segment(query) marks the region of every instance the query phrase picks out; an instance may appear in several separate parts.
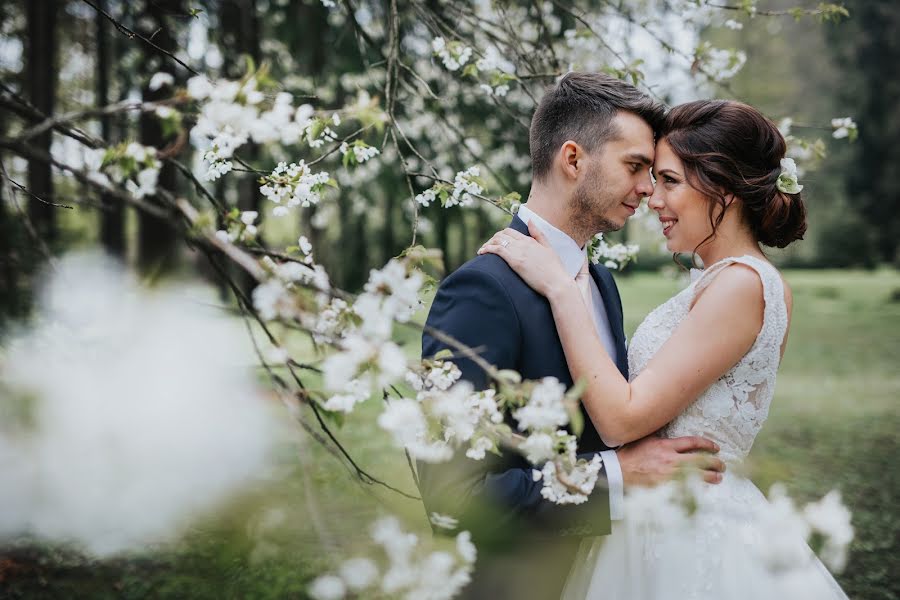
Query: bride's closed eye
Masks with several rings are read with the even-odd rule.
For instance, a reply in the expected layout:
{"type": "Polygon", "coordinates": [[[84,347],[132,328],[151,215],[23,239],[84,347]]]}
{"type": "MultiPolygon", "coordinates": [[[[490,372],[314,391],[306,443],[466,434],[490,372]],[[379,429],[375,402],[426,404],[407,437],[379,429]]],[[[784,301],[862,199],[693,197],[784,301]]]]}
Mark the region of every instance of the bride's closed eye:
{"type": "Polygon", "coordinates": [[[668,175],[662,175],[658,178],[662,180],[664,184],[676,184],[680,182],[676,179],[668,175]]]}

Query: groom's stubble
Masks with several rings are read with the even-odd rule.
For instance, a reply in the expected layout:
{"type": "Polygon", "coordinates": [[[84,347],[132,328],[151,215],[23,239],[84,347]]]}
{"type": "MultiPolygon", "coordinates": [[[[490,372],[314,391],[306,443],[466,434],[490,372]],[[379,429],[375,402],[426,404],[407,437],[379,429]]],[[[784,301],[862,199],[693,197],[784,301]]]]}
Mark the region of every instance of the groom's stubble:
{"type": "Polygon", "coordinates": [[[604,233],[620,229],[622,226],[612,221],[606,216],[611,209],[619,205],[624,200],[616,197],[610,189],[599,165],[595,163],[588,172],[583,180],[575,189],[570,199],[569,205],[571,226],[576,239],[590,239],[598,233],[604,233]]]}

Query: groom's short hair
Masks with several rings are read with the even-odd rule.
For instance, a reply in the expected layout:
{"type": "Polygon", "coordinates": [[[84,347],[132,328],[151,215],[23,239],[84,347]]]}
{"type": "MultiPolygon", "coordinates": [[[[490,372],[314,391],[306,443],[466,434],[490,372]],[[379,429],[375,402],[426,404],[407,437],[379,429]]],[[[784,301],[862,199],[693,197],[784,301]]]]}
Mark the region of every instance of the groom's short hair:
{"type": "Polygon", "coordinates": [[[665,107],[626,82],[601,73],[569,72],[555,85],[547,89],[537,108],[532,120],[529,139],[534,179],[542,179],[549,174],[555,153],[566,140],[573,140],[590,152],[595,151],[604,143],[615,138],[619,134],[612,122],[617,112],[624,111],[633,113],[644,119],[655,132],[659,131],[665,116],[665,107]]]}

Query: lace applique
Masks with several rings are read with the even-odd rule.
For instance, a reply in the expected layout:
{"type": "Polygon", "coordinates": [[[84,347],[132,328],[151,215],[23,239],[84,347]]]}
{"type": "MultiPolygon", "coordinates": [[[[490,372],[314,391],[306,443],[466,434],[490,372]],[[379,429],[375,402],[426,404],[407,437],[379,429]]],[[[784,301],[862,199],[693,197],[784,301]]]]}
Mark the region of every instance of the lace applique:
{"type": "Polygon", "coordinates": [[[688,287],[650,313],[635,332],[629,351],[629,366],[632,379],[638,376],[687,315],[696,296],[711,283],[717,273],[729,265],[739,263],[750,267],[758,273],[762,282],[765,306],[763,324],[755,342],[745,356],[728,372],[711,386],[694,402],[660,432],[664,437],[702,435],[716,441],[721,447],[720,455],[727,460],[741,460],[747,455],[757,434],[767,417],[773,394],[781,347],[787,327],[787,311],[784,299],[783,283],[776,269],[766,262],[751,256],[725,258],[694,277],[688,287]]]}

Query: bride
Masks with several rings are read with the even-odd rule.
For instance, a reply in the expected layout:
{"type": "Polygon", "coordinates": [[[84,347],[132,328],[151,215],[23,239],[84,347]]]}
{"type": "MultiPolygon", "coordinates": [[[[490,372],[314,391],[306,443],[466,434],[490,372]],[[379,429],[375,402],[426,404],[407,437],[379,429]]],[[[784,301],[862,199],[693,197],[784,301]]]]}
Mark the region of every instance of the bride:
{"type": "MultiPolygon", "coordinates": [[[[793,161],[785,158],[786,143],[775,125],[754,108],[734,101],[696,101],[672,108],[660,134],[653,167],[656,183],[648,205],[657,212],[670,251],[695,253],[706,266],[684,290],[651,312],[635,333],[628,352],[631,381],[624,380],[597,337],[577,283],[568,276],[537,224],[529,226],[530,237],[510,229],[499,232],[480,250],[500,255],[529,285],[548,299],[573,379],[588,383],[582,401],[601,438],[609,445],[622,445],[654,433],[666,437],[701,435],[718,443],[729,468],[719,486],[696,485],[696,509],[690,530],[645,527],[635,518],[615,524],[611,536],[584,540],[562,594],[564,599],[777,598],[796,597],[785,580],[767,571],[752,553],[751,542],[762,543],[763,533],[755,528],[754,516],[767,500],[749,480],[735,474],[767,416],[790,325],[792,292],[759,246],[784,247],[803,236],[807,225],[793,161]]],[[[813,559],[815,576],[803,583],[810,598],[847,598],[819,561],[813,559]]]]}

